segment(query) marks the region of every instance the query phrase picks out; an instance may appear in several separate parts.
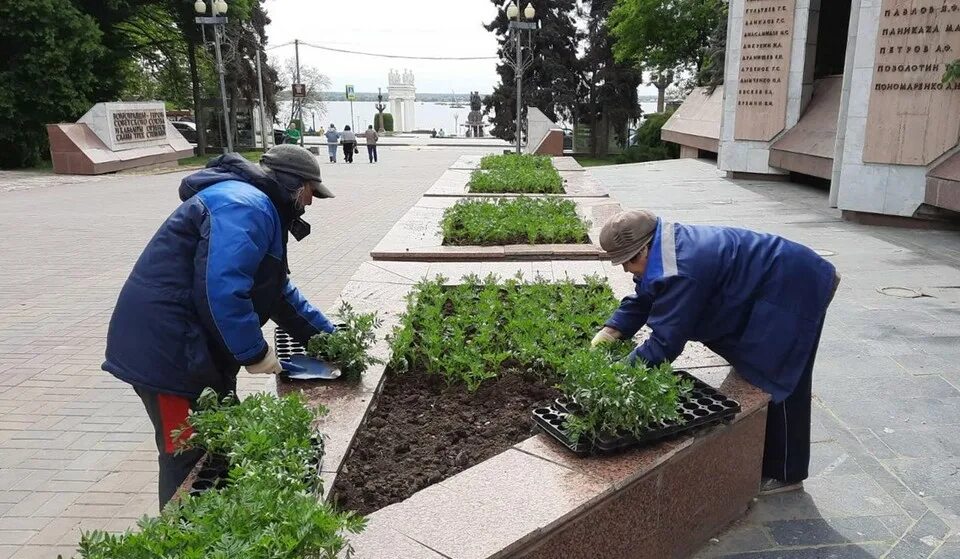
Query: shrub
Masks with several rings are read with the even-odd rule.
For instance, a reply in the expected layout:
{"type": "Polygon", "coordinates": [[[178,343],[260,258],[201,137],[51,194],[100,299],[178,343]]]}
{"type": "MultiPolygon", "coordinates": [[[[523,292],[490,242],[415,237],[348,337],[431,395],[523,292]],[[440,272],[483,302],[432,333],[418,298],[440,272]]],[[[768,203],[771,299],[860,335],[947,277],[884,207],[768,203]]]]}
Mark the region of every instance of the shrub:
{"type": "Polygon", "coordinates": [[[481,159],[479,168],[484,170],[501,169],[553,169],[550,156],[523,154],[517,154],[490,155],[485,156],[481,159]]]}
{"type": "Polygon", "coordinates": [[[588,242],[587,226],[576,213],[576,204],[572,201],[552,198],[540,199],[520,197],[515,199],[479,200],[468,200],[459,202],[445,211],[441,223],[444,245],[480,245],[582,243],[588,242]]]}
{"type": "MultiPolygon", "coordinates": [[[[383,129],[387,132],[394,132],[394,119],[392,113],[382,113],[383,119],[383,129]]],[[[374,120],[373,125],[375,130],[380,131],[380,119],[381,113],[376,113],[374,116],[374,120]]]]}
{"type": "Polygon", "coordinates": [[[562,378],[560,389],[581,407],[575,415],[569,416],[567,424],[571,438],[575,441],[584,436],[592,437],[597,435],[629,433],[641,435],[645,427],[653,423],[678,418],[677,400],[692,389],[692,384],[673,374],[672,366],[667,362],[652,368],[641,362],[631,366],[625,359],[620,359],[615,348],[602,348],[595,350],[581,350],[573,353],[558,367],[562,378]]]}
{"type": "Polygon", "coordinates": [[[631,146],[621,154],[617,156],[617,163],[643,162],[656,160],[671,159],[679,158],[679,146],[662,140],[660,134],[663,126],[673,113],[669,112],[650,114],[635,133],[634,139],[635,145],[631,146]]]}
{"type": "Polygon", "coordinates": [[[588,346],[593,336],[619,304],[606,281],[595,277],[587,278],[585,285],[576,285],[570,280],[552,283],[541,278],[525,283],[519,275],[515,278],[501,282],[493,275],[482,281],[476,276],[463,277],[464,285],[444,286],[445,278],[420,281],[408,297],[406,310],[390,337],[391,351],[390,367],[395,371],[419,370],[442,376],[449,384],[463,384],[472,392],[484,381],[505,372],[537,375],[551,382],[557,381],[556,370],[571,353],[588,346]]]}
{"type": "Polygon", "coordinates": [[[337,314],[343,325],[332,334],[322,333],[315,336],[309,341],[307,349],[308,354],[319,359],[336,364],[340,369],[342,377],[349,380],[359,380],[361,376],[370,365],[382,363],[382,361],[369,355],[369,351],[376,340],[374,330],[380,327],[382,322],[375,313],[363,314],[355,312],[350,304],[343,300],[337,314]]]}
{"type": "Polygon", "coordinates": [[[472,172],[469,187],[470,192],[479,193],[517,193],[540,194],[560,194],[564,192],[562,179],[557,171],[552,167],[546,168],[502,168],[490,170],[476,170],[472,172]]]}

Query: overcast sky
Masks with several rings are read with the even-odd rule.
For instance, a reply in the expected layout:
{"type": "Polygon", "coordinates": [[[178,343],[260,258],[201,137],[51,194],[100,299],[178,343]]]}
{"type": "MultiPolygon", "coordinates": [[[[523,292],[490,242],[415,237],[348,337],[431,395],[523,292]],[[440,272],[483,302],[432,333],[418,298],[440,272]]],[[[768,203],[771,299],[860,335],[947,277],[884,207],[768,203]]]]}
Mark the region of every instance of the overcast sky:
{"type": "MultiPolygon", "coordinates": [[[[268,48],[297,39],[321,45],[359,51],[416,56],[496,56],[497,43],[494,35],[482,27],[496,16],[496,6],[487,0],[267,0],[265,5],[272,22],[268,28],[268,48]]],[[[300,63],[312,65],[331,78],[333,90],[342,90],[345,84],[353,84],[358,91],[376,91],[378,86],[386,90],[389,70],[408,68],[415,73],[417,91],[435,93],[480,91],[489,94],[497,80],[495,60],[467,61],[442,61],[398,60],[329,52],[300,45],[300,63]]],[[[293,45],[267,50],[273,62],[294,56],[293,45]]]]}

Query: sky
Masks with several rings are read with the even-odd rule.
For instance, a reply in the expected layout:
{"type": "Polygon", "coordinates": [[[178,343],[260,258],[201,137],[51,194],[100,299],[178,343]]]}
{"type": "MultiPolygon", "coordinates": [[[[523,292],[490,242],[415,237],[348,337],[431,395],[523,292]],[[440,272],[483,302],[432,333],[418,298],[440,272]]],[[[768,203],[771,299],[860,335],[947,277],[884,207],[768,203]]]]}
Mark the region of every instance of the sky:
{"type": "MultiPolygon", "coordinates": [[[[268,28],[268,55],[273,63],[294,56],[294,45],[270,48],[297,39],[320,45],[358,51],[416,56],[476,57],[497,55],[497,40],[483,25],[495,18],[497,7],[489,0],[266,0],[265,7],[272,21],[268,28]]],[[[388,88],[388,70],[408,68],[414,72],[418,92],[434,93],[481,91],[489,94],[497,82],[496,59],[475,61],[434,61],[389,59],[329,52],[300,45],[300,63],[314,66],[331,79],[333,91],[342,90],[346,84],[354,85],[357,91],[375,92],[377,87],[388,88]]]]}
{"type": "MultiPolygon", "coordinates": [[[[297,39],[319,45],[357,51],[410,56],[497,57],[497,37],[482,26],[493,20],[499,8],[489,0],[266,0],[265,7],[272,21],[268,28],[268,55],[275,66],[282,66],[282,61],[295,55],[293,45],[279,46],[297,39]]],[[[472,61],[433,61],[388,59],[331,52],[300,45],[300,65],[311,65],[330,78],[332,91],[342,91],[347,84],[355,85],[356,91],[375,92],[379,86],[387,90],[389,69],[411,69],[415,75],[417,91],[426,93],[471,92],[490,93],[498,82],[496,59],[472,61]]],[[[656,94],[655,87],[641,86],[640,95],[656,94]]]]}

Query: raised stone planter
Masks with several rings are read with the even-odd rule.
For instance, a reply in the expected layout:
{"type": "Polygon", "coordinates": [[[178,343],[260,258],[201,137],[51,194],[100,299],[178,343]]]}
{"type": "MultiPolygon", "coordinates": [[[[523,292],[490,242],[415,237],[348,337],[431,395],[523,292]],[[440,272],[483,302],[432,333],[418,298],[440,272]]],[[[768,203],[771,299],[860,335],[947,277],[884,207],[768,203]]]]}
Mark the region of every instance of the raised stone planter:
{"type": "MultiPolygon", "coordinates": [[[[690,344],[676,364],[741,402],[742,411],[732,423],[616,456],[579,459],[563,450],[545,435],[537,435],[490,459],[370,515],[367,531],[351,539],[358,558],[603,557],[685,557],[745,511],[759,484],[767,396],[740,379],[722,360],[698,344],[690,344]]],[[[357,271],[340,296],[361,312],[378,311],[384,321],[374,353],[385,360],[389,352],[382,336],[393,328],[405,306],[404,298],[419,278],[443,275],[456,284],[463,274],[514,276],[579,279],[587,275],[606,275],[618,297],[633,290],[629,276],[604,262],[539,261],[459,263],[367,262],[357,271]]],[[[311,403],[323,404],[331,411],[317,426],[327,437],[323,474],[325,490],[329,491],[349,451],[354,434],[375,402],[385,369],[369,369],[360,384],[299,383],[280,380],[276,389],[282,394],[301,389],[311,403]]]]}
{"type": "MultiPolygon", "coordinates": [[[[444,173],[423,195],[427,197],[440,197],[444,196],[457,197],[505,197],[528,196],[544,196],[544,195],[513,193],[471,193],[468,185],[473,171],[451,168],[444,173]]],[[[560,171],[564,187],[564,194],[546,195],[575,198],[608,197],[610,193],[588,172],[560,171]]]]}
{"type": "MultiPolygon", "coordinates": [[[[584,171],[585,169],[579,164],[575,158],[567,156],[561,157],[552,157],[551,161],[555,169],[559,171],[584,171]]],[[[458,158],[450,167],[450,169],[467,170],[473,170],[478,168],[483,155],[465,155],[458,158]]]]}
{"type": "Polygon", "coordinates": [[[578,214],[589,224],[589,244],[517,245],[485,246],[444,246],[440,225],[444,210],[454,205],[460,198],[424,197],[406,213],[371,252],[371,257],[375,260],[431,261],[522,260],[597,260],[605,254],[598,244],[600,230],[606,221],[621,210],[620,204],[606,198],[579,198],[575,200],[578,214]]]}

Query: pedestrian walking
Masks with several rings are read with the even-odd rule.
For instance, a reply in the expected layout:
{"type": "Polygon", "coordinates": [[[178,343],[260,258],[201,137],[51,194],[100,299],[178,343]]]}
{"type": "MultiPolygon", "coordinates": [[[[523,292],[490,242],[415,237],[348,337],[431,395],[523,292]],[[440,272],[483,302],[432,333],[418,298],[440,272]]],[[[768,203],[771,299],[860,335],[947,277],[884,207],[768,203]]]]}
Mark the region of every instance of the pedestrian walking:
{"type": "Polygon", "coordinates": [[[350,125],[346,125],[341,136],[341,140],[343,145],[344,157],[346,163],[353,163],[353,157],[357,150],[356,146],[357,142],[356,135],[351,129],[350,125]]]}
{"type": "Polygon", "coordinates": [[[334,325],[300,293],[288,276],[287,236],[300,240],[309,233],[309,225],[300,218],[313,198],[333,198],[333,194],[321,183],[319,162],[307,149],[285,143],[268,150],[257,166],[234,152],[213,159],[206,168],[184,178],[178,190],[182,203],[166,220],[146,246],[121,291],[109,325],[103,369],[133,386],[154,426],[159,466],[158,494],[161,509],[168,502],[204,453],[198,449],[177,453],[180,441],[189,437],[189,429],[176,441],[170,431],[186,426],[187,415],[204,389],[212,388],[222,397],[236,390],[236,377],[241,366],[252,374],[279,374],[282,368],[275,351],[262,336],[261,327],[271,319],[304,346],[317,333],[335,331],[334,325]]]}
{"type": "Polygon", "coordinates": [[[667,222],[647,211],[626,211],[615,216],[601,229],[600,246],[612,256],[612,263],[633,274],[636,292],[622,300],[620,306],[593,340],[592,345],[632,338],[645,323],[653,334],[630,354],[630,360],[655,365],[676,360],[688,340],[700,341],[731,364],[741,376],[773,397],[768,409],[760,494],[771,494],[802,489],[809,472],[810,449],[812,372],[826,313],[841,279],[834,266],[806,247],[777,236],[728,227],[700,226],[667,222]]]}
{"type": "Polygon", "coordinates": [[[329,159],[330,163],[336,163],[338,147],[341,135],[337,130],[334,124],[331,123],[324,135],[325,135],[327,142],[329,159]]]}
{"type": "Polygon", "coordinates": [[[378,134],[370,124],[364,134],[370,163],[375,163],[378,161],[377,144],[379,138],[378,134]]]}

